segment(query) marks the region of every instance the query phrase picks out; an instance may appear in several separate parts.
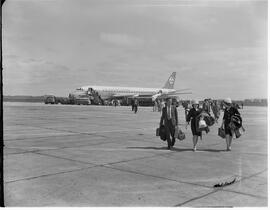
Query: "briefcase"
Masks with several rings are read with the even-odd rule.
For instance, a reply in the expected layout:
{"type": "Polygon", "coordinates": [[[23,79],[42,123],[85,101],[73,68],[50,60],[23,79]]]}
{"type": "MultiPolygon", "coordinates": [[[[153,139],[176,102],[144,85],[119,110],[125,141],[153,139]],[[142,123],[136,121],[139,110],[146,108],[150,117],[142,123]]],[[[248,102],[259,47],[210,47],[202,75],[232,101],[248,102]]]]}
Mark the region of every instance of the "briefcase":
{"type": "Polygon", "coordinates": [[[225,138],[226,134],[225,136],[225,130],[223,128],[219,128],[218,131],[218,136],[222,137],[220,138],[225,138]]]}
{"type": "Polygon", "coordinates": [[[160,136],[159,131],[160,133],[160,128],[157,128],[156,131],[156,136],[160,136]]]}

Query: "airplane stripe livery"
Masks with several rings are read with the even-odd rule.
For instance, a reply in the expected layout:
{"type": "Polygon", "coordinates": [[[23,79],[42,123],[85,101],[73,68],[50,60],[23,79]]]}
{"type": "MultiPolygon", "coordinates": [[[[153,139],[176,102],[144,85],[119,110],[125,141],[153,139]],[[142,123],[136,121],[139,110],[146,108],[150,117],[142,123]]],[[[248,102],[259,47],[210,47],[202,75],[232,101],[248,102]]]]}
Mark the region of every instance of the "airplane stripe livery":
{"type": "Polygon", "coordinates": [[[163,87],[164,88],[150,88],[128,87],[124,87],[102,86],[84,86],[80,88],[77,88],[76,90],[89,92],[87,93],[91,95],[92,92],[98,93],[98,94],[103,100],[112,98],[117,97],[129,97],[148,98],[152,98],[153,101],[161,97],[168,97],[183,94],[190,94],[190,92],[181,92],[189,89],[176,90],[174,89],[174,85],[176,77],[176,72],[173,72],[168,79],[163,87]]]}

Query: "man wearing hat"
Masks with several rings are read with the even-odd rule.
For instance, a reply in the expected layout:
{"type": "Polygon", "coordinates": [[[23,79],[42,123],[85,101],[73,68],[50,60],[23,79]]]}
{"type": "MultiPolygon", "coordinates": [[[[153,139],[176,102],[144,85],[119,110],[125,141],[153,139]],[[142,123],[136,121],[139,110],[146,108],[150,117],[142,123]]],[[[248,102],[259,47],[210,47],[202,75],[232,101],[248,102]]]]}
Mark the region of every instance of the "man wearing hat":
{"type": "Polygon", "coordinates": [[[174,135],[175,131],[175,128],[178,124],[178,115],[176,106],[172,105],[172,99],[167,97],[165,106],[162,110],[162,113],[160,121],[160,128],[162,124],[164,124],[166,132],[166,138],[169,150],[173,147],[175,143],[175,139],[174,135]],[[172,141],[171,139],[172,137],[172,141]]]}
{"type": "Polygon", "coordinates": [[[235,115],[235,114],[240,115],[239,111],[234,107],[232,105],[232,100],[229,98],[225,98],[223,102],[225,107],[223,119],[222,123],[221,128],[224,128],[226,136],[227,151],[231,151],[232,133],[232,131],[229,125],[231,121],[231,117],[235,115]]]}

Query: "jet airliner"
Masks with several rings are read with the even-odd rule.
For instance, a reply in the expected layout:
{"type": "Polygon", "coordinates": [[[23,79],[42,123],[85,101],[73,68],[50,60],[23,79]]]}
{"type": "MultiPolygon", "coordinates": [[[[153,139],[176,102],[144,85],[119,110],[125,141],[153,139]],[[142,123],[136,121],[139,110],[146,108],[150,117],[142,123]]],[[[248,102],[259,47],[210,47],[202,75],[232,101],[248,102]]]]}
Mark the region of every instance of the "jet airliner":
{"type": "Polygon", "coordinates": [[[146,88],[132,87],[100,86],[84,86],[76,89],[76,90],[83,91],[87,92],[90,95],[94,93],[97,93],[103,100],[112,98],[123,97],[129,97],[148,98],[152,98],[153,101],[157,99],[157,98],[166,97],[175,97],[181,94],[191,94],[191,92],[182,92],[190,89],[186,89],[176,90],[174,89],[174,85],[176,77],[176,72],[173,72],[168,79],[165,84],[162,88],[146,88]]]}

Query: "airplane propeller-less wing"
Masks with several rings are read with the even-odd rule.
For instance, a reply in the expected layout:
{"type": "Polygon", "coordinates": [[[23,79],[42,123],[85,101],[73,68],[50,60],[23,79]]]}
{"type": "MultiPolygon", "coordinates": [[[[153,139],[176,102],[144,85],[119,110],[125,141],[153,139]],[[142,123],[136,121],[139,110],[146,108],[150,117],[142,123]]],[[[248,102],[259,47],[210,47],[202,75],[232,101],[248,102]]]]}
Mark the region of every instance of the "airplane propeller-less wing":
{"type": "Polygon", "coordinates": [[[176,97],[180,95],[188,94],[192,94],[192,92],[184,92],[178,93],[172,92],[174,93],[169,93],[165,94],[159,93],[152,96],[152,101],[154,101],[158,98],[174,97],[176,97]]]}

